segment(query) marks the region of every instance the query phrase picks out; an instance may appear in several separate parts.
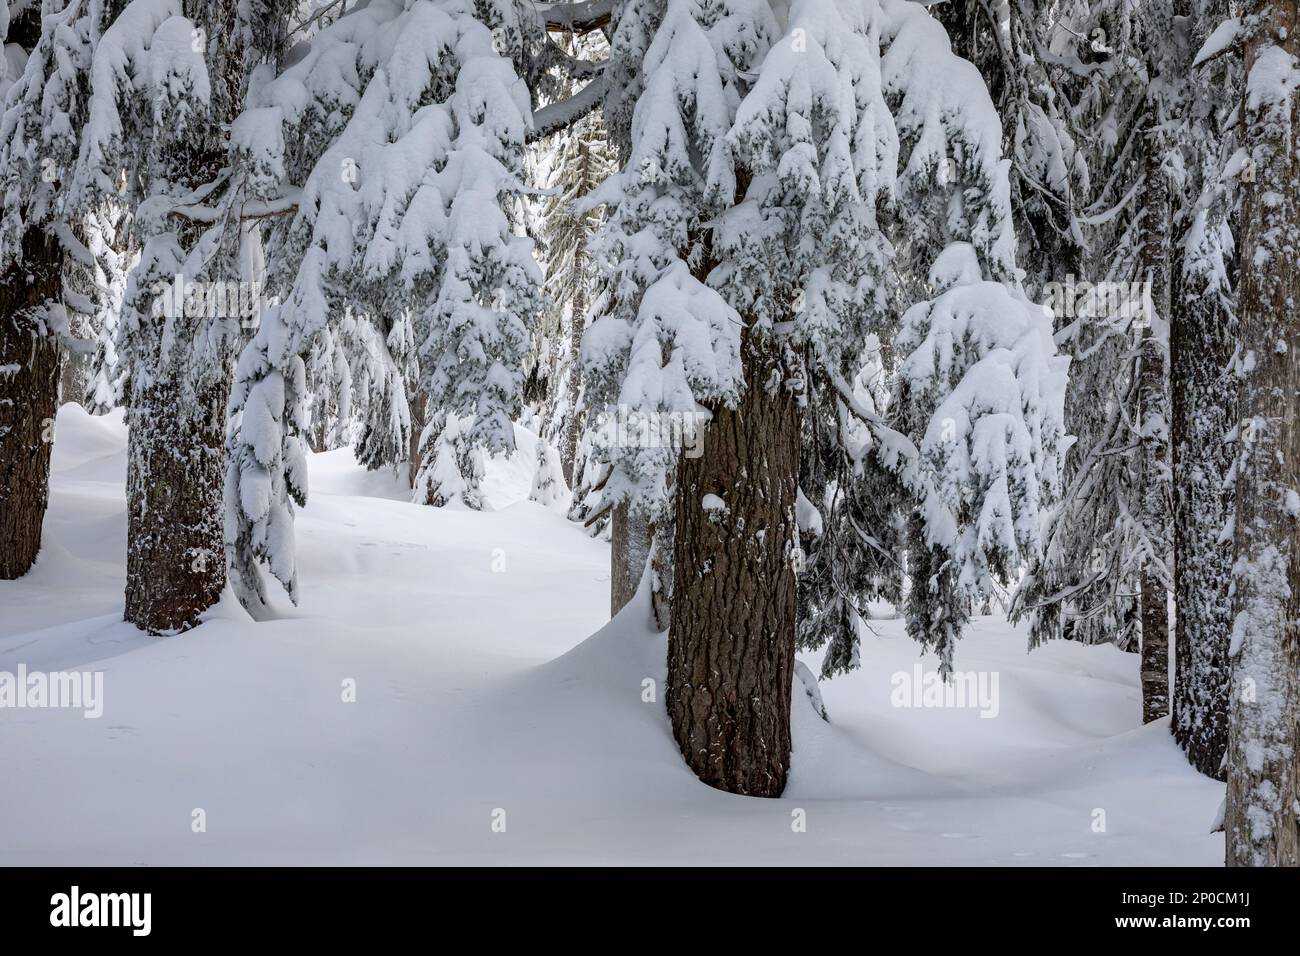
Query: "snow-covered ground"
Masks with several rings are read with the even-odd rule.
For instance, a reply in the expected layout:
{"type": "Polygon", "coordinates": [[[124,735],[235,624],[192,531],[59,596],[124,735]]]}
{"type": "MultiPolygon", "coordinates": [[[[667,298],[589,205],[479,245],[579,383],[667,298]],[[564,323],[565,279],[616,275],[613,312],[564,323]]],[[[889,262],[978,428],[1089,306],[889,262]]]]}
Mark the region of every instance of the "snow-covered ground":
{"type": "Polygon", "coordinates": [[[877,621],[859,672],[821,684],[831,723],[822,722],[802,694],[795,701],[794,773],[782,800],[726,795],[698,783],[678,757],[662,706],[665,638],[645,628],[643,604],[608,626],[608,549],[552,511],[528,501],[532,436],[522,432],[519,458],[491,466],[491,512],[413,507],[392,475],[363,472],[345,450],[311,458],[311,502],[298,522],[302,603],[255,625],[228,596],[199,629],[175,638],[148,638],[122,622],[125,432],[120,415],[96,420],[71,404],[60,412],[45,545],[34,571],[18,582],[0,582],[0,671],[103,671],[103,716],[87,720],[76,710],[0,708],[0,864],[396,863],[401,864],[1219,864],[1224,841],[1209,832],[1223,788],[1186,767],[1163,722],[1140,727],[1137,658],[1112,649],[1059,643],[1026,655],[1024,637],[997,617],[979,618],[958,649],[957,668],[998,675],[997,716],[983,719],[977,709],[895,708],[891,678],[920,659],[898,620],[877,621]],[[644,679],[655,680],[658,703],[643,702],[644,679]],[[206,832],[193,832],[198,809],[206,832]]]}

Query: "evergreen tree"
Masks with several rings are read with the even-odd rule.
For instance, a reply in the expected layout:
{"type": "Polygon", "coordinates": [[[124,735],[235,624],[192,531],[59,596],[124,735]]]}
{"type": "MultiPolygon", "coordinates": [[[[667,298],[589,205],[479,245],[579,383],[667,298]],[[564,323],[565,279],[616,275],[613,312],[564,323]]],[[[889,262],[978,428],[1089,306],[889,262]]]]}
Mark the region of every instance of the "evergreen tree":
{"type": "Polygon", "coordinates": [[[1227,735],[1229,671],[1227,655],[1232,616],[1231,582],[1232,548],[1224,533],[1231,527],[1231,496],[1226,483],[1234,451],[1228,437],[1239,423],[1232,358],[1237,343],[1235,233],[1239,230],[1239,176],[1227,171],[1234,157],[1240,163],[1235,122],[1241,95],[1240,61],[1218,44],[1218,4],[1197,2],[1189,16],[1185,60],[1191,88],[1184,99],[1182,133],[1190,157],[1185,195],[1189,201],[1170,332],[1172,473],[1174,488],[1175,681],[1173,707],[1173,732],[1195,768],[1223,780],[1227,735]]]}
{"type": "Polygon", "coordinates": [[[1300,403],[1300,350],[1293,307],[1300,294],[1300,276],[1294,252],[1300,248],[1300,172],[1297,168],[1300,89],[1300,13],[1295,0],[1251,0],[1241,21],[1246,79],[1243,108],[1244,144],[1253,173],[1243,185],[1239,335],[1236,359],[1241,421],[1232,473],[1236,491],[1233,571],[1232,680],[1224,825],[1228,866],[1300,866],[1300,648],[1300,588],[1300,431],[1295,422],[1300,403]]]}
{"type": "MultiPolygon", "coordinates": [[[[703,4],[672,0],[660,7],[626,5],[615,12],[607,122],[624,149],[621,171],[597,194],[612,207],[597,248],[614,287],[609,306],[593,323],[584,346],[589,381],[600,396],[650,419],[706,413],[702,456],[678,460],[678,446],[629,441],[609,450],[608,496],[651,513],[673,492],[675,519],[668,706],[682,754],[704,781],[728,790],[769,795],[781,792],[788,767],[790,702],[796,615],[795,566],[802,563],[799,480],[802,434],[809,394],[819,388],[873,430],[879,461],[908,480],[913,496],[925,479],[915,444],[861,405],[849,383],[870,332],[883,327],[891,256],[907,264],[955,242],[969,243],[980,282],[1015,283],[1014,246],[999,122],[974,68],[952,56],[941,26],[914,4],[793,5],[781,24],[767,3],[703,4]],[[911,246],[901,251],[890,244],[876,207],[892,200],[911,246]]],[[[1037,510],[1015,516],[1026,539],[1037,533],[1037,510]]],[[[1050,472],[1051,449],[1034,450],[1036,465],[1050,472]]],[[[921,511],[914,541],[929,532],[921,511]]],[[[1037,370],[1053,382],[1059,365],[1037,370]]]]}
{"type": "Polygon", "coordinates": [[[239,595],[254,610],[267,600],[259,566],[264,562],[296,601],[297,581],[292,539],[293,505],[306,502],[303,435],[308,398],[302,356],[346,308],[374,330],[358,334],[369,357],[363,370],[353,365],[354,413],[362,424],[357,454],[369,463],[402,461],[416,440],[420,456],[412,495],[421,503],[440,504],[455,498],[479,507],[482,454],[511,451],[531,323],[540,305],[541,276],[527,239],[514,234],[511,209],[527,188],[522,178],[525,141],[534,129],[529,80],[543,88],[542,22],[510,3],[379,0],[348,12],[317,32],[307,53],[253,93],[240,121],[265,177],[267,196],[292,196],[296,215],[273,230],[268,247],[284,305],[271,311],[239,359],[227,438],[226,543],[239,595]],[[426,397],[419,409],[426,422],[418,438],[411,433],[411,388],[426,397]]]}

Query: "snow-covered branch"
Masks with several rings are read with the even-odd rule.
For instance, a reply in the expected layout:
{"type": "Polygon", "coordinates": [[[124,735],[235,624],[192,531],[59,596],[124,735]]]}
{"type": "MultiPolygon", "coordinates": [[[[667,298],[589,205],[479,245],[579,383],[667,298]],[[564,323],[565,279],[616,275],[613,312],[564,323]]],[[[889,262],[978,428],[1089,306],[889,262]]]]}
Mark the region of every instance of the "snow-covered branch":
{"type": "Polygon", "coordinates": [[[614,0],[587,0],[577,3],[534,3],[535,8],[543,20],[548,31],[583,34],[602,28],[610,22],[614,6],[614,0]]]}
{"type": "Polygon", "coordinates": [[[533,127],[527,137],[529,142],[540,140],[572,124],[599,106],[603,101],[609,81],[603,71],[600,75],[572,97],[544,107],[533,114],[533,127]]]}

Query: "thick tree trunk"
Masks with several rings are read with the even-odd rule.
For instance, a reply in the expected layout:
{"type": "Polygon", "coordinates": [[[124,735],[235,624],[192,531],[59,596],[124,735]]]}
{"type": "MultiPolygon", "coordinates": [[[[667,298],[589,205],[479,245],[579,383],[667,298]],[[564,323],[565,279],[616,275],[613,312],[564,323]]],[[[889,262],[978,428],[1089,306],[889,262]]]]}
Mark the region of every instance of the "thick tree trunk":
{"type": "Polygon", "coordinates": [[[218,601],[226,579],[222,515],[224,459],[223,438],[227,386],[212,387],[197,399],[187,398],[178,382],[167,379],[133,392],[130,414],[127,487],[128,507],[128,539],[125,619],[151,634],[174,634],[196,626],[200,614],[218,601]]]}
{"type": "Polygon", "coordinates": [[[1245,11],[1261,15],[1246,44],[1247,93],[1244,114],[1253,175],[1245,180],[1242,211],[1239,355],[1241,359],[1241,449],[1236,476],[1235,559],[1232,696],[1229,723],[1228,777],[1224,825],[1228,866],[1300,866],[1300,502],[1300,322],[1296,310],[1300,297],[1300,148],[1298,96],[1284,77],[1295,70],[1300,43],[1300,11],[1296,0],[1254,0],[1245,11]]]}
{"type": "Polygon", "coordinates": [[[1141,439],[1142,520],[1151,549],[1140,570],[1141,614],[1141,674],[1144,724],[1169,714],[1168,650],[1169,634],[1168,616],[1170,493],[1168,458],[1168,395],[1165,382],[1167,333],[1170,310],[1170,273],[1172,262],[1169,186],[1162,166],[1165,154],[1163,138],[1158,131],[1162,113],[1157,109],[1149,116],[1154,130],[1147,134],[1145,205],[1142,233],[1142,269],[1149,288],[1148,320],[1143,329],[1139,376],[1141,439]]]}
{"type": "Polygon", "coordinates": [[[611,554],[611,617],[616,615],[634,597],[649,558],[651,541],[651,526],[647,516],[632,512],[624,502],[614,507],[612,519],[611,554]]]}
{"type": "Polygon", "coordinates": [[[46,326],[40,312],[43,303],[59,300],[62,256],[56,240],[39,230],[30,230],[23,239],[22,258],[0,274],[0,580],[23,576],[35,562],[41,543],[43,521],[48,501],[49,474],[58,399],[62,350],[58,340],[46,326]]]}
{"type": "MultiPolygon", "coordinates": [[[[185,315],[177,323],[174,341],[163,347],[165,331],[162,317],[149,316],[134,353],[128,399],[127,544],[125,620],[152,635],[176,634],[198,625],[200,615],[218,601],[228,576],[224,542],[225,428],[232,367],[225,345],[213,349],[196,362],[190,352],[198,339],[219,334],[205,316],[185,315]]],[[[184,13],[199,26],[195,39],[205,39],[213,112],[195,116],[184,137],[166,144],[157,160],[159,176],[148,188],[165,186],[170,190],[199,189],[216,179],[229,159],[227,125],[234,119],[242,101],[241,32],[236,29],[239,0],[183,0],[184,13]]],[[[183,282],[241,280],[238,229],[232,226],[200,273],[183,276],[183,282]]],[[[258,45],[271,51],[287,26],[273,4],[257,13],[258,45]]],[[[192,249],[205,233],[199,223],[185,222],[176,237],[183,248],[192,249]]]]}
{"type": "Polygon", "coordinates": [[[1174,503],[1173,538],[1176,617],[1173,716],[1173,733],[1194,768],[1221,781],[1225,774],[1223,763],[1227,745],[1228,680],[1228,647],[1232,618],[1230,594],[1232,547],[1220,539],[1230,511],[1224,488],[1233,453],[1225,438],[1236,423],[1235,399],[1228,369],[1236,342],[1236,324],[1232,312],[1224,307],[1223,290],[1206,288],[1203,280],[1189,277],[1189,285],[1180,284],[1171,316],[1170,345],[1172,407],[1171,444],[1174,503]]]}
{"type": "Polygon", "coordinates": [[[800,441],[800,413],[796,398],[783,389],[771,394],[763,387],[778,360],[757,342],[745,344],[745,379],[749,383],[737,409],[718,408],[704,435],[702,456],[682,459],[677,473],[674,577],[668,655],[667,706],[675,737],[689,767],[708,785],[739,794],[776,798],[785,789],[790,763],[790,713],[796,629],[796,581],[790,553],[797,546],[796,505],[800,441]]]}

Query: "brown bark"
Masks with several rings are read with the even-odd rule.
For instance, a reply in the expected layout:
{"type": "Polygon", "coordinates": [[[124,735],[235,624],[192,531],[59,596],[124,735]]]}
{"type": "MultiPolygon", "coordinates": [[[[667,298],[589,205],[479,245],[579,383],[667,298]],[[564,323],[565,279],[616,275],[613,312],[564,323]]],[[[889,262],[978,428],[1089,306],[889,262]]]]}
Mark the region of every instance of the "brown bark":
{"type": "MultiPolygon", "coordinates": [[[[163,322],[151,315],[135,347],[128,395],[127,564],[124,619],[151,634],[176,634],[198,625],[200,614],[218,601],[228,576],[223,535],[224,436],[232,363],[218,352],[199,367],[189,367],[185,353],[201,331],[202,316],[186,316],[174,333],[177,341],[163,349],[163,322]]],[[[242,33],[235,28],[239,7],[237,0],[184,0],[183,9],[209,39],[204,54],[211,82],[210,113],[194,115],[183,137],[164,145],[155,159],[157,184],[169,179],[168,189],[198,189],[215,180],[228,158],[227,127],[241,107],[244,79],[242,33]]],[[[224,281],[237,277],[238,228],[232,228],[223,236],[221,248],[200,274],[184,276],[185,281],[224,281]]],[[[277,31],[257,39],[267,49],[272,34],[282,39],[283,18],[268,9],[256,29],[277,31]]],[[[189,249],[199,240],[204,227],[190,221],[179,228],[180,244],[189,249]]]]}
{"type": "Polygon", "coordinates": [[[421,437],[427,422],[427,411],[428,399],[426,393],[418,392],[409,400],[410,432],[408,458],[408,483],[410,488],[415,489],[417,479],[421,464],[421,437]]]}
{"type": "Polygon", "coordinates": [[[43,519],[47,507],[55,415],[57,411],[62,350],[57,338],[49,333],[38,311],[44,303],[59,299],[62,253],[56,241],[41,230],[32,229],[23,238],[21,258],[0,273],[0,579],[14,579],[26,573],[35,561],[41,545],[43,519]]]}
{"type": "Polygon", "coordinates": [[[185,397],[179,383],[168,379],[134,391],[130,412],[127,489],[128,511],[128,539],[125,620],[152,634],[173,634],[195,627],[202,612],[218,601],[226,579],[222,518],[224,460],[223,437],[227,385],[213,386],[196,401],[185,397]]]}
{"type": "Polygon", "coordinates": [[[671,599],[674,575],[673,560],[673,550],[674,546],[672,520],[657,522],[652,532],[653,546],[650,562],[655,578],[656,585],[651,594],[651,608],[655,628],[661,633],[669,630],[671,619],[671,599]]]}
{"type": "Polygon", "coordinates": [[[651,536],[650,522],[645,516],[632,512],[625,502],[614,507],[612,518],[611,551],[611,617],[615,616],[635,595],[645,569],[650,550],[651,536]]]}
{"type": "Polygon", "coordinates": [[[719,408],[704,435],[702,456],[681,459],[677,475],[674,577],[668,654],[667,705],[675,737],[688,765],[705,784],[739,794],[776,797],[785,789],[790,763],[790,713],[796,626],[796,583],[790,554],[797,542],[795,510],[800,445],[800,413],[795,397],[783,389],[771,393],[763,387],[779,360],[762,343],[745,343],[745,391],[737,409],[719,408]],[[705,510],[701,500],[712,493],[726,502],[725,510],[705,510]]]}

